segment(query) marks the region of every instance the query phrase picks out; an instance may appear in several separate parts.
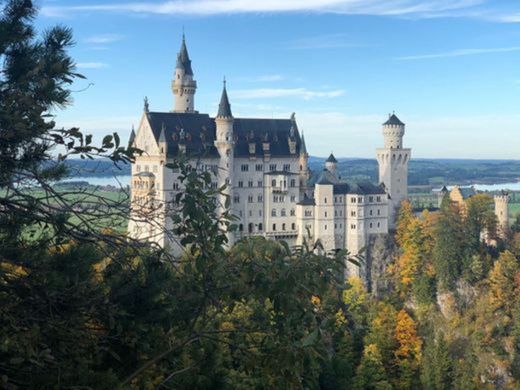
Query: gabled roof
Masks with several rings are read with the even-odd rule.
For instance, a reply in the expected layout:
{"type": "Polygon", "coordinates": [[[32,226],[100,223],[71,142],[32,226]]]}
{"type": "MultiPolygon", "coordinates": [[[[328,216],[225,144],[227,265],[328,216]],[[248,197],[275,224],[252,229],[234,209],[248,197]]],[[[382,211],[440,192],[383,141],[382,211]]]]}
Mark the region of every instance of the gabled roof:
{"type": "Polygon", "coordinates": [[[463,198],[463,199],[467,199],[477,194],[474,188],[472,187],[458,187],[459,190],[463,198]]]}
{"type": "Polygon", "coordinates": [[[333,163],[337,163],[337,161],[333,154],[332,152],[326,161],[327,162],[333,163]]]}
{"type": "Polygon", "coordinates": [[[180,50],[177,56],[177,59],[176,68],[181,69],[183,69],[186,75],[192,75],[193,77],[193,73],[191,65],[191,61],[189,57],[185,41],[185,37],[183,33],[183,35],[182,42],[180,50]]]}
{"type": "MultiPolygon", "coordinates": [[[[184,134],[184,143],[186,147],[186,155],[201,157],[219,157],[218,151],[214,146],[216,131],[215,119],[206,114],[194,113],[160,112],[150,112],[145,114],[157,142],[158,142],[164,124],[166,142],[168,146],[167,151],[169,156],[176,156],[179,150],[178,146],[181,136],[181,130],[184,134]]],[[[234,157],[245,157],[264,156],[263,143],[267,139],[270,145],[268,153],[273,157],[284,157],[297,156],[300,152],[302,143],[297,125],[295,129],[296,153],[290,154],[289,142],[290,128],[296,124],[290,119],[237,118],[233,122],[233,128],[235,140],[234,157]],[[249,143],[256,144],[254,154],[249,153],[249,143]]]]}
{"type": "Polygon", "coordinates": [[[315,184],[320,185],[331,185],[338,184],[338,179],[335,177],[336,176],[326,169],[323,169],[323,170],[315,184]]]}
{"type": "Polygon", "coordinates": [[[389,119],[382,125],[395,125],[404,126],[405,124],[394,114],[393,114],[389,116],[389,119]]]}
{"type": "Polygon", "coordinates": [[[345,183],[335,184],[333,190],[333,194],[345,194],[368,195],[382,195],[386,193],[386,192],[383,186],[374,184],[369,182],[360,182],[358,183],[345,183]]]}

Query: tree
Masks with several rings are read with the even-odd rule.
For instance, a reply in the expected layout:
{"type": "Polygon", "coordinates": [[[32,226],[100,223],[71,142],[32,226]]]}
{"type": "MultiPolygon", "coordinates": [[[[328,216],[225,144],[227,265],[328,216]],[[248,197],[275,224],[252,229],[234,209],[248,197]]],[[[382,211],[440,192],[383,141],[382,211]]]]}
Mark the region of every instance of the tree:
{"type": "Polygon", "coordinates": [[[442,390],[452,388],[452,383],[454,378],[453,373],[453,362],[448,350],[448,347],[443,335],[441,334],[435,339],[431,339],[426,345],[421,366],[421,382],[425,389],[432,390],[442,390]]]}
{"type": "Polygon", "coordinates": [[[413,388],[416,378],[413,376],[419,367],[421,359],[421,352],[422,342],[418,335],[415,322],[409,314],[403,309],[397,313],[396,321],[395,336],[398,346],[395,352],[395,360],[399,371],[398,380],[399,387],[404,388],[413,388]]]}
{"type": "Polygon", "coordinates": [[[492,310],[503,310],[505,314],[510,315],[517,296],[520,279],[519,274],[520,268],[517,260],[511,252],[506,251],[500,255],[489,275],[489,303],[492,310]]]}
{"type": "Polygon", "coordinates": [[[356,371],[356,376],[354,380],[353,388],[357,390],[382,390],[393,389],[389,381],[383,365],[381,355],[376,345],[374,344],[370,344],[365,347],[361,361],[356,371]]]}

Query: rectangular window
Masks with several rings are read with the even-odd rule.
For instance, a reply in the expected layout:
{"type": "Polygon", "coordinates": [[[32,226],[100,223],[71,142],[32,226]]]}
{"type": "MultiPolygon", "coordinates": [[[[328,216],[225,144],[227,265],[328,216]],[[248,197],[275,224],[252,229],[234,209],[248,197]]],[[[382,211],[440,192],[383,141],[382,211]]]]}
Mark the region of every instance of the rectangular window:
{"type": "Polygon", "coordinates": [[[248,203],[253,203],[253,195],[249,195],[248,198],[248,203]]]}
{"type": "Polygon", "coordinates": [[[243,187],[243,181],[239,181],[238,183],[238,187],[241,188],[243,187]]]}
{"type": "Polygon", "coordinates": [[[284,164],[283,167],[283,171],[289,172],[290,170],[290,164],[284,164]]]}
{"type": "Polygon", "coordinates": [[[263,183],[260,179],[257,184],[259,186],[257,187],[262,187],[263,185],[263,183]]]}
{"type": "Polygon", "coordinates": [[[249,181],[248,182],[248,187],[253,187],[253,181],[251,180],[249,181]]]}
{"type": "Polygon", "coordinates": [[[295,210],[293,209],[291,209],[290,214],[291,216],[295,216],[295,210]]]}
{"type": "Polygon", "coordinates": [[[240,202],[240,198],[239,195],[235,195],[234,198],[234,203],[238,203],[240,202]]]}
{"type": "Polygon", "coordinates": [[[271,172],[276,171],[277,165],[275,164],[270,164],[269,167],[269,169],[271,172]]]}
{"type": "Polygon", "coordinates": [[[295,195],[291,195],[290,200],[291,202],[295,202],[296,200],[296,196],[295,195]]]}
{"type": "Polygon", "coordinates": [[[263,164],[256,164],[255,169],[255,170],[260,172],[263,171],[263,164]]]}
{"type": "Polygon", "coordinates": [[[249,165],[247,164],[242,164],[241,167],[241,171],[244,172],[248,172],[249,170],[249,165]]]}
{"type": "Polygon", "coordinates": [[[290,187],[292,188],[296,187],[296,181],[295,179],[291,179],[290,183],[290,187]]]}
{"type": "Polygon", "coordinates": [[[263,200],[263,196],[262,195],[258,195],[258,197],[257,198],[259,203],[261,203],[263,200]]]}
{"type": "Polygon", "coordinates": [[[370,196],[369,198],[369,202],[373,202],[374,199],[373,196],[370,196]]]}

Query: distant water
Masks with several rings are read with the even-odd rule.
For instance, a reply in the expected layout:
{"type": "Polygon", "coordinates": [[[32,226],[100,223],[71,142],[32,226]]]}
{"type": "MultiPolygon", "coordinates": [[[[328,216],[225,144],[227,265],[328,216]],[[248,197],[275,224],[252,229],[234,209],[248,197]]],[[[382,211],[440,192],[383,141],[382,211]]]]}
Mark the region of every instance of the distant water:
{"type": "Polygon", "coordinates": [[[473,185],[476,190],[481,191],[498,191],[503,190],[520,191],[520,182],[512,182],[514,183],[510,183],[488,184],[475,184],[473,185]]]}
{"type": "Polygon", "coordinates": [[[98,177],[84,177],[80,176],[64,180],[61,182],[75,182],[80,181],[87,182],[92,185],[97,186],[104,186],[111,185],[117,187],[121,187],[119,186],[125,187],[128,185],[130,185],[131,177],[130,175],[124,175],[122,176],[98,177]]]}

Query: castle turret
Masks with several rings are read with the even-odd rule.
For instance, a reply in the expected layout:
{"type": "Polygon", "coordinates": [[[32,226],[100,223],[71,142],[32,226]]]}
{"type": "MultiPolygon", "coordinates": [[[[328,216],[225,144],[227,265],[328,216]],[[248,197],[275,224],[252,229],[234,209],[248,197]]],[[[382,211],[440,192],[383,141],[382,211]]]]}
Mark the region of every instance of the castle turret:
{"type": "Polygon", "coordinates": [[[509,196],[508,192],[502,191],[501,193],[494,196],[495,212],[497,219],[498,224],[497,226],[498,234],[502,239],[506,238],[509,231],[509,212],[508,208],[509,204],[509,196]]]}
{"type": "Polygon", "coordinates": [[[193,73],[191,65],[191,61],[189,57],[185,41],[184,33],[180,50],[177,56],[177,60],[174,78],[172,82],[172,91],[174,95],[174,107],[173,112],[177,112],[181,113],[188,112],[194,112],[194,98],[197,86],[196,82],[193,78],[193,73]]]}
{"type": "Polygon", "coordinates": [[[389,227],[392,228],[395,226],[396,213],[402,201],[408,198],[408,164],[411,154],[411,149],[403,148],[403,137],[405,133],[405,124],[393,113],[383,125],[384,148],[377,149],[377,158],[379,166],[379,182],[384,184],[390,198],[389,207],[389,227]]]}
{"type": "Polygon", "coordinates": [[[300,199],[304,199],[305,196],[308,189],[308,182],[310,174],[308,167],[308,159],[309,155],[307,151],[304,135],[302,130],[301,141],[300,151],[299,158],[299,169],[300,191],[300,199]]]}
{"type": "Polygon", "coordinates": [[[325,163],[325,168],[330,172],[335,175],[336,175],[337,169],[337,161],[332,152],[325,163]]]}
{"type": "Polygon", "coordinates": [[[231,110],[226,88],[226,81],[224,80],[223,88],[221,98],[217,115],[215,119],[216,125],[216,139],[214,144],[220,154],[219,167],[217,175],[219,187],[227,185],[224,193],[219,200],[220,214],[225,213],[225,208],[226,198],[231,199],[233,195],[232,186],[232,181],[234,154],[234,138],[233,127],[234,119],[231,110]]]}

